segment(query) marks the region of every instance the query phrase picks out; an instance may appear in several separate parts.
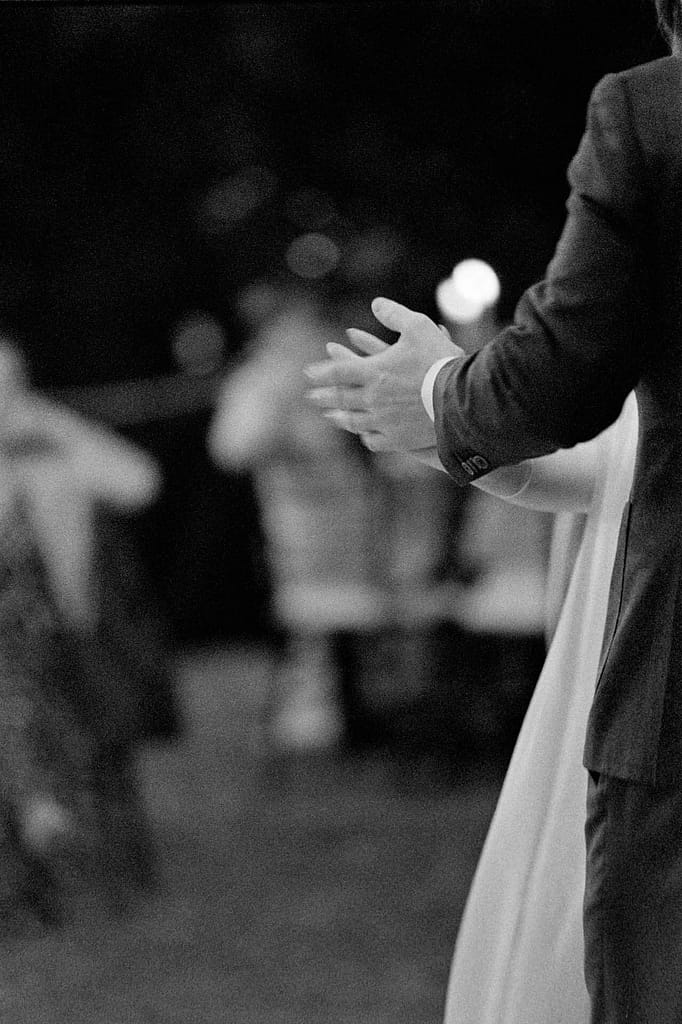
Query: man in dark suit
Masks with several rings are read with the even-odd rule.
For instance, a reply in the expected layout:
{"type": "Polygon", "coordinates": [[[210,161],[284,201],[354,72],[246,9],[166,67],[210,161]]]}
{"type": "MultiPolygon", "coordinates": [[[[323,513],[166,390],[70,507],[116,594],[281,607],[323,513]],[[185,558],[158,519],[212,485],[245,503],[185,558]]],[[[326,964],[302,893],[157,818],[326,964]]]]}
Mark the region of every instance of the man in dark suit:
{"type": "MultiPolygon", "coordinates": [[[[616,419],[628,392],[635,387],[641,420],[638,456],[631,499],[623,513],[602,657],[585,743],[584,763],[589,772],[585,911],[586,973],[594,1023],[679,1024],[682,1020],[682,315],[682,60],[676,55],[602,79],[592,94],[584,137],[568,171],[571,187],[566,224],[544,281],[523,295],[513,324],[475,355],[467,357],[426,317],[386,299],[374,300],[376,319],[401,335],[394,345],[373,355],[332,361],[309,368],[312,400],[343,428],[360,434],[371,449],[427,452],[435,446],[443,466],[462,485],[491,471],[592,438],[616,419]]],[[[673,44],[682,27],[682,0],[659,0],[659,12],[673,44]]]]}

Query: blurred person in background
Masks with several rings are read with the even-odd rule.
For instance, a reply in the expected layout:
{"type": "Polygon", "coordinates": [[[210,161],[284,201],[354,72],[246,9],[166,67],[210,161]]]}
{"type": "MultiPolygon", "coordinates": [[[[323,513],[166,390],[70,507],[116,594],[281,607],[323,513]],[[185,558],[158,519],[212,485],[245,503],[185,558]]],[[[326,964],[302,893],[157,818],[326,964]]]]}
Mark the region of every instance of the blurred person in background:
{"type": "Polygon", "coordinates": [[[324,354],[324,341],[342,338],[341,327],[351,314],[366,311],[366,297],[378,285],[400,277],[407,248],[406,239],[377,220],[373,210],[349,211],[345,202],[320,183],[290,185],[285,192],[273,173],[264,168],[211,189],[200,205],[205,223],[218,227],[249,195],[261,202],[243,218],[251,236],[264,236],[263,207],[268,210],[270,253],[262,261],[265,271],[239,292],[236,305],[245,337],[243,354],[227,376],[208,435],[208,448],[216,464],[233,474],[245,472],[255,485],[271,587],[273,620],[285,647],[270,705],[269,741],[275,748],[296,750],[341,745],[355,750],[409,738],[402,726],[433,685],[431,627],[435,618],[431,594],[444,569],[453,487],[412,460],[370,455],[360,444],[320,422],[304,398],[302,369],[310,359],[324,354]]]}
{"type": "Polygon", "coordinates": [[[240,304],[253,329],[242,360],[227,376],[209,432],[208,449],[217,464],[232,471],[249,470],[255,483],[272,583],[273,619],[283,634],[285,653],[279,664],[269,704],[268,744],[277,751],[296,751],[333,747],[361,726],[351,687],[345,685],[338,657],[338,639],[348,634],[376,632],[385,620],[384,595],[380,584],[376,534],[378,490],[371,460],[359,445],[320,420],[304,399],[303,366],[324,353],[324,342],[342,337],[328,311],[324,287],[293,282],[257,282],[242,293],[240,304]]]}
{"type": "MultiPolygon", "coordinates": [[[[121,909],[156,881],[156,854],[134,773],[135,746],[153,733],[146,711],[159,698],[154,685],[165,683],[161,646],[133,644],[127,620],[112,612],[121,599],[107,595],[112,581],[105,578],[97,517],[99,507],[129,514],[153,501],[162,483],[154,463],[143,451],[30,390],[25,364],[12,338],[0,339],[0,384],[2,391],[0,434],[0,570],[3,576],[0,603],[0,701],[2,705],[0,749],[0,927],[15,931],[43,923],[57,924],[90,908],[105,912],[121,909]]],[[[106,561],[127,573],[125,545],[106,553],[106,561]]],[[[145,622],[145,604],[129,608],[129,621],[145,622]]],[[[118,581],[135,601],[133,578],[118,581]]]]}
{"type": "Polygon", "coordinates": [[[587,870],[584,905],[585,969],[593,1024],[631,1020],[677,1022],[682,1016],[681,956],[682,944],[682,744],[679,658],[680,318],[679,271],[682,244],[678,208],[682,167],[682,7],[677,0],[658,0],[657,9],[674,54],[601,79],[593,91],[582,141],[569,170],[568,219],[544,281],[523,294],[514,322],[472,358],[451,349],[430,319],[384,299],[372,304],[380,323],[401,335],[395,346],[368,359],[329,363],[310,371],[320,405],[333,411],[339,425],[365,435],[371,448],[406,450],[438,446],[440,458],[453,477],[464,485],[497,468],[591,439],[616,420],[629,391],[636,389],[640,423],[637,461],[631,493],[623,511],[609,597],[602,656],[588,722],[583,761],[587,771],[587,870]]]}

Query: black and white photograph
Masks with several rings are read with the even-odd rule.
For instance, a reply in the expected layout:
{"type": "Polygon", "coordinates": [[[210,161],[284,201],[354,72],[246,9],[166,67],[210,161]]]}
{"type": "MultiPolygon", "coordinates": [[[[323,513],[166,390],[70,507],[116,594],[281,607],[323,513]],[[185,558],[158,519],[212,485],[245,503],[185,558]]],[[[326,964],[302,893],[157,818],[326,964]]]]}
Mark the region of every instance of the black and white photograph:
{"type": "Polygon", "coordinates": [[[379,0],[154,4],[4,0],[0,23],[0,1024],[682,1024],[682,0],[379,0]]]}

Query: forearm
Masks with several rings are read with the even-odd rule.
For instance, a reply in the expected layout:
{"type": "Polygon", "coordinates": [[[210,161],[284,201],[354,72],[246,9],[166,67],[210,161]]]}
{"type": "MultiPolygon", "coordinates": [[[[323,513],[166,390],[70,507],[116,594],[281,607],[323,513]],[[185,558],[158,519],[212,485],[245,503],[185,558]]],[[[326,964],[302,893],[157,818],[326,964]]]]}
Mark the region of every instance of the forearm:
{"type": "MultiPolygon", "coordinates": [[[[532,476],[532,464],[528,462],[522,464],[500,468],[473,482],[479,489],[497,497],[512,501],[520,497],[527,489],[532,476]]],[[[440,459],[436,446],[431,448],[410,451],[408,456],[431,468],[447,474],[447,470],[440,459]]]]}
{"type": "Polygon", "coordinates": [[[590,506],[596,480],[599,438],[568,450],[560,450],[549,455],[492,471],[474,482],[479,489],[517,505],[537,511],[554,513],[563,512],[585,512],[590,506]]]}
{"type": "MultiPolygon", "coordinates": [[[[540,512],[585,512],[590,506],[595,483],[591,460],[582,463],[580,458],[573,459],[574,449],[569,452],[557,452],[540,459],[530,459],[512,466],[504,466],[474,480],[473,485],[487,494],[522,507],[540,512]]],[[[411,457],[424,465],[444,473],[448,472],[439,459],[437,449],[433,448],[410,453],[411,457]]],[[[590,445],[580,445],[582,450],[590,445]]]]}
{"type": "MultiPolygon", "coordinates": [[[[585,512],[589,507],[594,489],[596,460],[586,449],[597,444],[596,440],[567,451],[559,451],[548,456],[497,469],[473,481],[473,485],[482,491],[511,503],[537,511],[553,512],[585,512]]],[[[447,472],[435,448],[409,452],[411,457],[435,470],[447,472]]]]}
{"type": "Polygon", "coordinates": [[[641,313],[632,303],[619,323],[614,313],[609,324],[605,312],[591,320],[592,311],[582,288],[564,299],[567,308],[583,305],[581,316],[562,316],[557,308],[545,308],[557,299],[549,299],[550,281],[528,291],[519,305],[516,322],[503,330],[492,343],[472,357],[454,361],[440,371],[434,386],[435,426],[440,459],[459,482],[466,483],[484,471],[544,456],[594,438],[616,420],[628,392],[633,388],[639,376],[638,347],[644,335],[641,313]]]}
{"type": "Polygon", "coordinates": [[[651,217],[646,173],[632,125],[623,82],[610,76],[594,91],[585,136],[568,173],[572,188],[566,224],[544,282],[527,291],[518,305],[514,322],[474,356],[458,359],[441,370],[435,381],[434,400],[437,442],[441,459],[458,483],[467,483],[491,469],[543,455],[593,438],[616,419],[628,392],[634,387],[661,334],[655,321],[657,305],[652,301],[648,226],[651,217]]]}

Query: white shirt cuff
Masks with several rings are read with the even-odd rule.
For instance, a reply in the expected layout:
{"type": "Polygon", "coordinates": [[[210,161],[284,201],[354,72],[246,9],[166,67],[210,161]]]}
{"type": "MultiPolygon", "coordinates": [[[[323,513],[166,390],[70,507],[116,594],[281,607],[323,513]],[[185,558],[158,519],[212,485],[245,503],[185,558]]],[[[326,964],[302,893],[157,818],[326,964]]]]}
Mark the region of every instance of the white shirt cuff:
{"type": "Polygon", "coordinates": [[[455,356],[442,358],[435,362],[428,370],[423,380],[421,388],[421,398],[425,409],[431,421],[435,422],[435,416],[433,395],[435,380],[439,372],[445,364],[452,361],[458,357],[455,356]]]}

